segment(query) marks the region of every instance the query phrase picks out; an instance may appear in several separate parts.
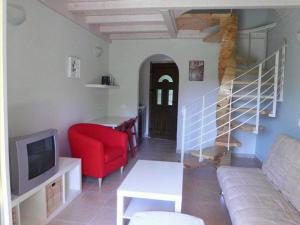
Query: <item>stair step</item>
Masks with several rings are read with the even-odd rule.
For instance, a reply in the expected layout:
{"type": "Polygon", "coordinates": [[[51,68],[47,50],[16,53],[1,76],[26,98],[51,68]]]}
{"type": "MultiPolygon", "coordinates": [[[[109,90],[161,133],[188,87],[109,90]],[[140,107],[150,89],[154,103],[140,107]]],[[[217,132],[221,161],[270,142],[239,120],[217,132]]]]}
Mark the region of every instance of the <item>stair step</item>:
{"type": "MultiPolygon", "coordinates": [[[[237,94],[233,95],[233,98],[246,98],[244,99],[248,98],[246,99],[253,98],[254,98],[258,95],[246,95],[248,96],[242,95],[235,95],[237,94]]],[[[265,95],[261,95],[260,98],[263,99],[273,99],[273,96],[265,95]]]]}
{"type": "Polygon", "coordinates": [[[255,65],[257,62],[258,61],[252,58],[250,58],[247,56],[238,55],[237,54],[236,59],[237,64],[242,65],[255,65]]]}
{"type": "MultiPolygon", "coordinates": [[[[204,149],[202,152],[202,156],[204,160],[207,160],[211,162],[215,165],[217,166],[226,165],[228,166],[231,165],[231,151],[229,151],[224,147],[215,146],[204,149]]],[[[199,162],[197,163],[189,164],[188,167],[191,168],[199,168],[203,166],[203,162],[199,164],[199,162]]],[[[191,155],[198,158],[200,157],[200,152],[199,150],[197,151],[193,151],[192,150],[191,155]]]]}
{"type": "MultiPolygon", "coordinates": [[[[246,123],[242,125],[241,124],[243,123],[239,122],[232,122],[232,128],[234,128],[239,127],[236,129],[242,130],[240,131],[251,132],[255,132],[256,130],[256,125],[251,124],[247,123],[246,123]]],[[[260,125],[259,126],[259,131],[261,131],[265,130],[265,127],[260,125]]]]}
{"type": "Polygon", "coordinates": [[[259,76],[258,75],[258,68],[253,69],[250,71],[249,71],[251,68],[252,67],[248,68],[244,68],[246,67],[240,68],[242,67],[238,67],[237,66],[236,71],[237,76],[247,73],[247,75],[259,76]]]}
{"type": "Polygon", "coordinates": [[[214,146],[204,149],[202,152],[202,156],[204,160],[199,162],[200,152],[201,151],[197,150],[190,151],[190,156],[186,155],[184,162],[185,168],[194,169],[210,166],[214,166],[227,165],[227,166],[231,165],[231,151],[227,151],[227,149],[223,147],[214,146]]]}
{"type": "MultiPolygon", "coordinates": [[[[257,111],[258,110],[254,109],[249,110],[249,108],[238,108],[232,107],[232,111],[243,113],[249,111],[248,113],[256,113],[257,111]]],[[[260,113],[262,115],[270,115],[271,113],[271,111],[269,110],[261,110],[260,113]]]]}
{"type": "MultiPolygon", "coordinates": [[[[215,142],[216,146],[223,147],[228,147],[228,136],[227,134],[222,136],[221,136],[217,138],[215,142]]],[[[238,140],[231,136],[229,143],[229,147],[240,147],[241,145],[241,144],[238,140]]]]}
{"type": "MultiPolygon", "coordinates": [[[[257,85],[258,84],[257,80],[256,82],[250,81],[234,81],[233,83],[236,85],[249,85],[249,84],[253,85],[257,85]]],[[[262,80],[262,85],[265,86],[270,86],[274,84],[271,82],[264,83],[262,80]]]]}
{"type": "Polygon", "coordinates": [[[259,68],[258,70],[259,66],[258,67],[257,63],[253,62],[248,64],[242,63],[237,63],[237,68],[244,69],[248,70],[254,68],[253,70],[257,70],[258,72],[259,68]]]}
{"type": "MultiPolygon", "coordinates": [[[[210,148],[203,149],[202,154],[203,159],[211,160],[215,160],[216,157],[221,154],[224,154],[225,151],[227,151],[224,147],[214,146],[212,147],[208,147],[210,148]]],[[[193,150],[195,151],[191,151],[191,155],[199,158],[200,156],[200,151],[198,150],[193,150]]]]}

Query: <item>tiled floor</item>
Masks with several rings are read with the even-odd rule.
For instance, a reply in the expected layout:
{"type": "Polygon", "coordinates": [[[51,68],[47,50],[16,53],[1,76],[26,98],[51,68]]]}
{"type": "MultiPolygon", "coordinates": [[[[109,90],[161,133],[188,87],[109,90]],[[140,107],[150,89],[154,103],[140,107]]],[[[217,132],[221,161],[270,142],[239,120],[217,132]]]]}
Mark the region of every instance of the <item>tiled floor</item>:
{"type": "MultiPolygon", "coordinates": [[[[177,161],[179,156],[175,154],[175,142],[164,140],[154,139],[150,139],[143,142],[140,148],[137,159],[132,159],[129,163],[122,174],[118,171],[110,175],[104,179],[101,190],[99,190],[97,180],[90,178],[84,178],[83,183],[83,193],[77,198],[48,225],[116,225],[116,189],[138,159],[156,160],[177,161]]],[[[220,189],[217,181],[215,168],[211,167],[205,167],[196,169],[185,169],[184,174],[183,203],[182,209],[184,213],[200,217],[204,220],[206,225],[227,225],[231,224],[227,210],[222,200],[219,196],[220,189]]],[[[234,159],[232,164],[240,166],[253,167],[258,166],[256,161],[252,159],[234,159]]]]}

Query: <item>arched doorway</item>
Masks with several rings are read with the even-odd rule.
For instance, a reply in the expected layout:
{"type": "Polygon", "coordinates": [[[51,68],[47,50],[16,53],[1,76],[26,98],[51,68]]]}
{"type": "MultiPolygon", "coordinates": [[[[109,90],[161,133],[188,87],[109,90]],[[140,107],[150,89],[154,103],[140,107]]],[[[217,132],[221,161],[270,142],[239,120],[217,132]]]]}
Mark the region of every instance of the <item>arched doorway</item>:
{"type": "Polygon", "coordinates": [[[139,81],[139,106],[146,109],[144,122],[141,121],[145,128],[143,132],[146,137],[158,138],[176,140],[177,132],[178,97],[179,71],[177,66],[173,59],[168,56],[161,54],[157,54],[149,57],[143,62],[140,68],[139,81]]]}

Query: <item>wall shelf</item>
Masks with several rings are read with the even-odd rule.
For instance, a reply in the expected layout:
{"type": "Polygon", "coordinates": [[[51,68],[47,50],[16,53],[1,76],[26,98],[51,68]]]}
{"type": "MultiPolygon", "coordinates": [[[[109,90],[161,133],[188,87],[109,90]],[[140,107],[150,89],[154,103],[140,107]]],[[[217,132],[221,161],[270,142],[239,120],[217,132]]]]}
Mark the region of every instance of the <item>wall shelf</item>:
{"type": "Polygon", "coordinates": [[[95,88],[110,89],[116,89],[121,87],[118,85],[106,85],[94,83],[89,83],[91,84],[87,84],[84,86],[91,88],[95,88]]]}

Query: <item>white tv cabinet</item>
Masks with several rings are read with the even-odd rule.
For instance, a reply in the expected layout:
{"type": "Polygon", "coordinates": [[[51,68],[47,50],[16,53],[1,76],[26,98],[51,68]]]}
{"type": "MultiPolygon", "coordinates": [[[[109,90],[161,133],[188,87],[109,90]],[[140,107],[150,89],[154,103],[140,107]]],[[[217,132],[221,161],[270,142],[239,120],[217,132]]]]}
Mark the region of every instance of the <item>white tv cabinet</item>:
{"type": "Polygon", "coordinates": [[[69,158],[63,157],[59,157],[59,170],[56,174],[46,181],[29,191],[19,196],[12,195],[12,208],[15,219],[14,221],[14,225],[46,225],[63,209],[76,197],[81,193],[82,189],[81,163],[81,159],[69,158]],[[62,201],[59,207],[56,208],[51,214],[47,213],[47,206],[46,187],[53,182],[60,178],[62,179],[62,194],[61,192],[62,201]]]}

